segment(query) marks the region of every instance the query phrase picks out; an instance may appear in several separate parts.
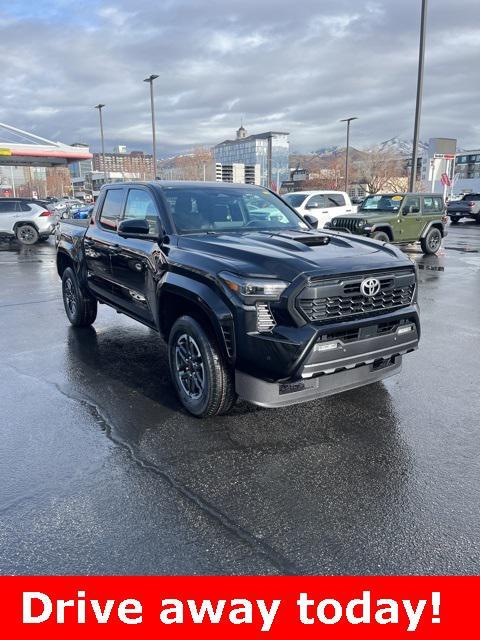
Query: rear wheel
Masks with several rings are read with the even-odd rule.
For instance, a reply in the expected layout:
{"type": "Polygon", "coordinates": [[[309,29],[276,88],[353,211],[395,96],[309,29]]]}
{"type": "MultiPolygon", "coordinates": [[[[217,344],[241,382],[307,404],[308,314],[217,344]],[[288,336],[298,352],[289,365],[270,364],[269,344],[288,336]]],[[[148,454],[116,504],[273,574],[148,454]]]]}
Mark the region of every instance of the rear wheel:
{"type": "Polygon", "coordinates": [[[233,373],[224,361],[214,336],[190,316],[182,316],[174,324],[170,332],[168,348],[171,377],[182,405],[192,414],[198,417],[207,417],[227,413],[233,406],[236,400],[233,373]]]}
{"type": "Polygon", "coordinates": [[[480,224],[480,215],[477,215],[477,216],[475,220],[477,224],[480,224]]]}
{"type": "Polygon", "coordinates": [[[25,224],[20,226],[16,230],[16,234],[17,240],[21,243],[25,245],[32,245],[36,243],[39,239],[39,235],[37,229],[33,225],[29,224],[25,224]]]}
{"type": "Polygon", "coordinates": [[[69,267],[65,269],[62,278],[62,286],[63,300],[66,314],[70,322],[74,326],[80,327],[90,326],[95,321],[97,313],[97,302],[93,297],[86,295],[82,292],[75,274],[72,268],[69,267]]]}
{"type": "Polygon", "coordinates": [[[421,246],[423,253],[428,255],[435,254],[439,249],[441,245],[442,239],[442,235],[439,229],[433,226],[428,232],[424,238],[421,238],[421,246]]]}
{"type": "Polygon", "coordinates": [[[458,224],[460,219],[459,217],[451,217],[450,219],[452,224],[458,224]]]}
{"type": "Polygon", "coordinates": [[[378,231],[373,234],[373,239],[377,240],[381,242],[390,242],[390,239],[387,233],[382,231],[378,231]]]}

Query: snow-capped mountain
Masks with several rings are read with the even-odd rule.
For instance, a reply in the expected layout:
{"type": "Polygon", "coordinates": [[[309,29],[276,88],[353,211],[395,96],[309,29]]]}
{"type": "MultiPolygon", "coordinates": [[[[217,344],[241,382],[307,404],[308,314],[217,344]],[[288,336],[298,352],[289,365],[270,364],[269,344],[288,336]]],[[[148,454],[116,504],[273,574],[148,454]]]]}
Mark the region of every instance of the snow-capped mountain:
{"type": "MultiPolygon", "coordinates": [[[[413,141],[408,141],[397,136],[382,142],[377,147],[379,151],[386,152],[394,153],[404,155],[412,155],[413,141]]],[[[419,141],[418,145],[420,153],[428,150],[428,143],[423,142],[419,141]]]]}

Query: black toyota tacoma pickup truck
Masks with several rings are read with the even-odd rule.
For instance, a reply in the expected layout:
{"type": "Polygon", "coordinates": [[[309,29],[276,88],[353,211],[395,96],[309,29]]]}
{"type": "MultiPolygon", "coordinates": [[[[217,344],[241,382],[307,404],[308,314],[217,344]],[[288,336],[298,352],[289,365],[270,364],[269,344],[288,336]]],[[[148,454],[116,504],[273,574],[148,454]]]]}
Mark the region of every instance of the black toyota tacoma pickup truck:
{"type": "Polygon", "coordinates": [[[347,234],[317,231],[314,217],[303,218],[274,193],[262,187],[221,183],[155,181],[150,183],[122,183],[103,186],[90,221],[83,227],[81,221],[61,221],[57,239],[57,268],[62,281],[64,305],[69,321],[75,326],[92,325],[97,315],[97,302],[104,303],[161,333],[167,344],[172,381],[183,406],[194,415],[204,417],[228,412],[238,397],[264,407],[280,407],[322,397],[378,381],[399,371],[403,355],[417,348],[420,333],[415,265],[397,248],[386,243],[347,234]]]}

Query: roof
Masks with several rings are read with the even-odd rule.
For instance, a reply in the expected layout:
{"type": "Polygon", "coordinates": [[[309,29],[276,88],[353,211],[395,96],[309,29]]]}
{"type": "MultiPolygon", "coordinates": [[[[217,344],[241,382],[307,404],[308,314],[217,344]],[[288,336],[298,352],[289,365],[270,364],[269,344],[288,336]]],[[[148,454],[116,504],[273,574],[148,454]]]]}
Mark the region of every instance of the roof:
{"type": "Polygon", "coordinates": [[[50,166],[65,165],[69,163],[93,158],[88,148],[68,145],[60,142],[55,142],[4,123],[0,123],[0,165],[50,166]]]}
{"type": "Polygon", "coordinates": [[[257,139],[266,139],[274,135],[281,135],[288,136],[290,132],[271,131],[267,131],[269,132],[265,132],[258,134],[252,134],[247,136],[243,138],[233,139],[232,140],[228,139],[216,145],[215,144],[215,148],[223,145],[230,144],[238,144],[243,143],[246,141],[257,139]]]}
{"type": "Polygon", "coordinates": [[[311,195],[338,194],[345,194],[345,191],[323,189],[325,190],[301,190],[289,192],[283,195],[311,195]]]}
{"type": "Polygon", "coordinates": [[[107,183],[107,186],[120,186],[123,184],[133,185],[131,184],[148,185],[158,188],[228,188],[260,189],[264,190],[266,188],[259,185],[255,185],[240,183],[233,183],[210,181],[187,181],[155,180],[149,181],[134,180],[130,181],[107,183]]]}

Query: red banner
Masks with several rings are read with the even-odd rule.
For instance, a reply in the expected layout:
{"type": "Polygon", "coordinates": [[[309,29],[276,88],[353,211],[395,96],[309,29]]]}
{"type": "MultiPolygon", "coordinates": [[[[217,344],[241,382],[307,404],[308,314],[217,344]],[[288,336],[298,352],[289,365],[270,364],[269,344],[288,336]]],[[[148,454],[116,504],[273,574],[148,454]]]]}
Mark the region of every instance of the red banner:
{"type": "Polygon", "coordinates": [[[91,638],[218,638],[334,638],[469,638],[478,636],[479,627],[476,603],[480,595],[480,579],[474,577],[157,577],[1,577],[0,581],[1,629],[4,638],[67,639],[87,636],[91,638]]]}

